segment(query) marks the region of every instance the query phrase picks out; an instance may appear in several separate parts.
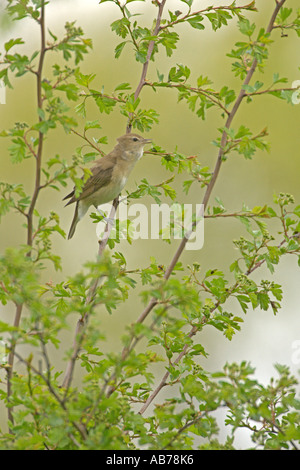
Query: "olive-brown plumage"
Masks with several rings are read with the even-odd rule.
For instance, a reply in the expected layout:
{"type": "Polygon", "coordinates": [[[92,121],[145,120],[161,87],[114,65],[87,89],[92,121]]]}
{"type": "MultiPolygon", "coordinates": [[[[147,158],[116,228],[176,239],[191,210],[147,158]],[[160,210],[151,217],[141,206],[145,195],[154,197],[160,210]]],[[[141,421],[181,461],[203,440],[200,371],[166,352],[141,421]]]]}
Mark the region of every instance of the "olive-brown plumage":
{"type": "Polygon", "coordinates": [[[65,206],[76,203],[74,216],[68,236],[68,240],[74,235],[77,224],[85,214],[91,205],[97,208],[100,205],[111,201],[118,196],[126,184],[128,177],[136,162],[142,157],[144,146],[152,140],[145,139],[137,134],[126,134],[117,139],[118,143],[110,153],[98,160],[91,169],[92,174],[86,182],[81,193],[77,198],[75,195],[75,189],[62,200],[70,199],[65,206]]]}

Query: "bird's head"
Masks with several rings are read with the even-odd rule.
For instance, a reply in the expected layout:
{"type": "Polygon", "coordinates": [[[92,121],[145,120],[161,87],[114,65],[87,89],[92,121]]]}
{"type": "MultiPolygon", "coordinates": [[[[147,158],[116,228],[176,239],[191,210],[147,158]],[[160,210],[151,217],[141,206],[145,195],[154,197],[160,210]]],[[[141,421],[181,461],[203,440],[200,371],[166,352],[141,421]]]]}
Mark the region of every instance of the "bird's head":
{"type": "Polygon", "coordinates": [[[118,138],[118,145],[120,149],[124,152],[126,156],[131,156],[136,159],[140,158],[142,156],[144,147],[147,143],[151,143],[151,139],[146,139],[139,135],[134,133],[129,133],[131,134],[126,134],[118,138]]]}

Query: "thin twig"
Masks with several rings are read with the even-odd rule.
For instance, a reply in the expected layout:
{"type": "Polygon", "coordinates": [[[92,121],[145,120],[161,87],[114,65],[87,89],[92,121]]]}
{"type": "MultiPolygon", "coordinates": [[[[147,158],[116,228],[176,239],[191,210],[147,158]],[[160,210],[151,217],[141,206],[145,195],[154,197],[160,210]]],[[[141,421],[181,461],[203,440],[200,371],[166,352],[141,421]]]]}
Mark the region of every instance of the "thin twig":
{"type": "Polygon", "coordinates": [[[163,450],[168,449],[171,447],[172,447],[173,442],[185,431],[190,427],[195,424],[199,421],[206,415],[207,415],[207,412],[205,412],[199,411],[196,415],[196,417],[189,421],[183,426],[177,432],[163,449],[163,450]]]}
{"type": "MultiPolygon", "coordinates": [[[[7,400],[9,405],[12,390],[12,386],[11,382],[13,374],[14,360],[16,352],[16,340],[12,334],[10,346],[10,350],[8,358],[7,371],[7,400]]],[[[23,304],[16,304],[16,310],[14,322],[14,327],[17,328],[19,327],[21,317],[23,308],[23,304]]],[[[14,423],[13,414],[13,408],[9,406],[8,409],[8,418],[9,422],[14,423]]]]}
{"type": "Polygon", "coordinates": [[[162,85],[159,83],[154,83],[147,81],[146,80],[145,85],[150,86],[155,88],[156,87],[162,86],[168,88],[179,88],[177,89],[183,88],[191,92],[199,95],[203,95],[216,106],[220,107],[224,113],[225,112],[228,116],[230,113],[228,110],[221,102],[218,98],[218,93],[209,91],[210,90],[205,90],[201,88],[192,87],[184,83],[182,83],[176,84],[167,82],[163,82],[162,85]]]}
{"type": "Polygon", "coordinates": [[[190,11],[190,8],[186,15],[180,16],[175,20],[172,21],[165,24],[160,27],[160,31],[167,28],[172,27],[176,24],[180,23],[191,17],[196,16],[213,11],[222,10],[230,10],[230,11],[246,9],[245,10],[257,11],[257,10],[254,6],[254,2],[250,2],[252,3],[246,5],[240,6],[227,5],[223,6],[216,6],[218,7],[211,6],[207,7],[204,9],[193,12],[190,11]]]}
{"type": "Polygon", "coordinates": [[[78,136],[84,140],[93,148],[103,156],[105,155],[105,152],[104,152],[95,144],[89,139],[87,137],[85,132],[84,135],[80,134],[79,132],[72,128],[71,131],[73,133],[78,136]]]}
{"type": "Polygon", "coordinates": [[[294,87],[282,88],[275,89],[269,88],[265,90],[258,91],[245,93],[245,97],[252,96],[260,95],[264,94],[277,93],[287,91],[296,91],[299,89],[299,85],[298,87],[294,87]]]}

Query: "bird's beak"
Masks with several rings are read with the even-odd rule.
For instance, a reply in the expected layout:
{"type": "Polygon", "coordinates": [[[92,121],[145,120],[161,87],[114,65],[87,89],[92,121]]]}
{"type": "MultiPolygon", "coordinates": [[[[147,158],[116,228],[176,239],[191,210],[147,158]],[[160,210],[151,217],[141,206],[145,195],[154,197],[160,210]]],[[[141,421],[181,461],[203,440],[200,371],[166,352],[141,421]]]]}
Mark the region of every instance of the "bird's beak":
{"type": "Polygon", "coordinates": [[[143,139],[143,143],[145,144],[150,143],[152,143],[152,139],[143,139]]]}

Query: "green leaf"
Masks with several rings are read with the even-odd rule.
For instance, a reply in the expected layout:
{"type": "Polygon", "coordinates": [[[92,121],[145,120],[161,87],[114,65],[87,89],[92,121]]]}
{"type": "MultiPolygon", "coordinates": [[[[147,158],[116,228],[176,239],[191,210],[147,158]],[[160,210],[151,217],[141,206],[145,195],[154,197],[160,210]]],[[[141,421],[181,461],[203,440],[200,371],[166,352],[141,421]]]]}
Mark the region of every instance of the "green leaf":
{"type": "Polygon", "coordinates": [[[147,61],[147,54],[146,52],[138,51],[137,51],[135,55],[137,61],[143,64],[147,61]]]}
{"type": "Polygon", "coordinates": [[[87,87],[89,87],[89,84],[93,81],[96,76],[97,75],[92,73],[90,74],[84,74],[80,72],[77,70],[75,74],[75,78],[77,83],[82,86],[87,87]]]}
{"type": "Polygon", "coordinates": [[[159,43],[163,45],[165,47],[167,56],[170,57],[173,53],[177,46],[176,45],[179,40],[179,36],[176,32],[172,32],[163,30],[163,31],[159,36],[159,43]]]}
{"type": "Polygon", "coordinates": [[[94,100],[100,111],[102,113],[110,114],[113,110],[116,105],[116,100],[100,93],[95,90],[90,90],[92,91],[94,100]]]}
{"type": "Polygon", "coordinates": [[[22,138],[21,137],[17,137],[17,138],[12,139],[13,145],[11,145],[8,149],[10,153],[11,157],[13,163],[20,163],[26,156],[26,145],[22,138]]]}
{"type": "Polygon", "coordinates": [[[123,38],[125,38],[129,32],[128,28],[130,25],[130,21],[128,20],[129,19],[125,17],[114,21],[111,25],[112,32],[113,31],[115,31],[115,33],[123,38]]]}
{"type": "Polygon", "coordinates": [[[125,90],[129,90],[131,89],[131,85],[129,83],[125,82],[120,84],[115,88],[114,92],[115,91],[125,90]]]}
{"type": "Polygon", "coordinates": [[[263,292],[258,292],[257,294],[257,298],[260,308],[264,310],[268,310],[270,302],[270,300],[268,294],[263,292]]]}
{"type": "Polygon", "coordinates": [[[11,39],[7,42],[4,45],[5,51],[7,52],[15,45],[20,44],[24,44],[24,42],[22,38],[17,38],[15,39],[11,39]]]}
{"type": "Polygon", "coordinates": [[[300,205],[299,205],[295,207],[293,211],[293,213],[299,217],[300,217],[300,205]]]}
{"type": "Polygon", "coordinates": [[[187,19],[187,21],[192,27],[196,29],[201,30],[205,29],[205,27],[202,23],[203,19],[204,20],[203,16],[199,15],[196,15],[192,17],[187,19]]]}
{"type": "Polygon", "coordinates": [[[286,8],[282,7],[279,12],[276,19],[279,24],[284,24],[291,14],[293,10],[292,8],[286,8]]]}
{"type": "Polygon", "coordinates": [[[86,121],[84,128],[84,130],[93,129],[98,128],[96,129],[101,129],[101,124],[100,126],[99,120],[95,120],[93,121],[86,121]]]}
{"type": "Polygon", "coordinates": [[[115,58],[119,58],[127,42],[128,41],[125,41],[121,43],[116,46],[115,51],[115,58]]]}
{"type": "Polygon", "coordinates": [[[184,3],[186,3],[190,8],[192,5],[194,0],[179,0],[182,1],[184,3]]]}
{"type": "Polygon", "coordinates": [[[241,18],[238,23],[238,26],[242,34],[246,35],[250,37],[254,32],[256,27],[255,23],[253,23],[251,24],[249,20],[245,18],[241,18]]]}
{"type": "Polygon", "coordinates": [[[69,83],[67,84],[62,84],[57,86],[56,89],[62,91],[66,93],[67,99],[74,101],[77,101],[78,99],[78,94],[79,90],[77,86],[74,84],[69,83]]]}

